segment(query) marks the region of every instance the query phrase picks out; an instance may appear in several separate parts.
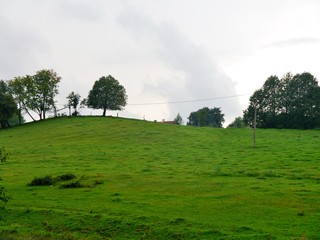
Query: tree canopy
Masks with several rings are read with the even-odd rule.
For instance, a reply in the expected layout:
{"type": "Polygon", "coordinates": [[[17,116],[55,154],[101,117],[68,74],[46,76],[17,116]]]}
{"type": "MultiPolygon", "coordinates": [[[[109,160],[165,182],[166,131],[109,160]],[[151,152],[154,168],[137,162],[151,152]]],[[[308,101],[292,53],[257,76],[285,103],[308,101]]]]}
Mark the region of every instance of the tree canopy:
{"type": "Polygon", "coordinates": [[[13,97],[10,93],[9,90],[9,88],[6,82],[1,80],[0,83],[0,124],[1,128],[6,128],[10,126],[9,121],[17,111],[17,107],[13,97]]]}
{"type": "Polygon", "coordinates": [[[87,106],[96,109],[103,109],[103,116],[107,115],[106,114],[106,110],[121,110],[126,105],[127,101],[127,97],[125,88],[114,78],[110,74],[106,77],[104,76],[102,77],[94,83],[92,90],[90,90],[87,100],[87,106]]]}
{"type": "Polygon", "coordinates": [[[188,125],[197,126],[201,127],[206,126],[221,128],[223,123],[224,123],[224,114],[222,114],[220,108],[215,107],[211,109],[207,108],[209,107],[205,107],[195,112],[191,112],[188,118],[187,126],[188,125]]]}
{"type": "Polygon", "coordinates": [[[60,82],[61,78],[55,71],[46,69],[42,69],[44,70],[37,71],[35,75],[31,76],[27,75],[22,77],[17,77],[9,81],[10,90],[14,96],[17,103],[19,107],[19,116],[21,120],[22,110],[26,111],[31,118],[35,121],[35,118],[30,114],[29,110],[36,112],[39,116],[40,119],[45,119],[48,111],[55,109],[55,105],[54,98],[58,93],[58,83],[60,82]]]}
{"type": "Polygon", "coordinates": [[[280,79],[276,76],[271,76],[267,79],[262,88],[254,92],[254,93],[250,98],[250,105],[244,112],[244,120],[248,126],[253,126],[254,112],[256,107],[257,117],[257,127],[264,128],[290,128],[309,129],[319,126],[320,112],[320,88],[315,77],[309,73],[306,72],[292,76],[289,72],[280,79]]]}
{"type": "Polygon", "coordinates": [[[245,124],[242,117],[236,117],[233,122],[231,122],[228,126],[228,128],[244,128],[245,126],[245,124]]]}
{"type": "Polygon", "coordinates": [[[55,71],[51,70],[44,69],[37,72],[35,75],[28,79],[27,84],[27,90],[28,92],[26,105],[31,109],[38,113],[40,119],[46,119],[46,112],[50,110],[54,109],[54,98],[57,93],[58,95],[58,84],[61,79],[55,71]]]}
{"type": "MultiPolygon", "coordinates": [[[[68,105],[66,106],[68,106],[70,113],[71,111],[71,107],[73,108],[73,112],[72,115],[75,116],[79,115],[78,106],[80,103],[81,98],[80,94],[76,93],[72,91],[67,97],[68,101],[68,105]]],[[[71,116],[71,113],[70,114],[71,116]]]]}
{"type": "Polygon", "coordinates": [[[174,120],[174,123],[178,125],[183,125],[183,120],[180,114],[181,113],[178,113],[174,120]]]}

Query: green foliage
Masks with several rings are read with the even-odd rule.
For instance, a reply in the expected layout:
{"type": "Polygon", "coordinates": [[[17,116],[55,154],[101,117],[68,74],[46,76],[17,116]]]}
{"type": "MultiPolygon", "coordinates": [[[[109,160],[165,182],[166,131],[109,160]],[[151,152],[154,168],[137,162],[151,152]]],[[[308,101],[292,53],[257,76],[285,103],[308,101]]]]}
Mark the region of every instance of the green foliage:
{"type": "Polygon", "coordinates": [[[32,119],[33,119],[27,108],[26,103],[27,98],[28,94],[27,89],[27,84],[29,77],[30,76],[25,76],[27,77],[17,77],[12,80],[9,81],[9,88],[11,93],[14,97],[18,105],[18,113],[17,111],[18,117],[18,123],[21,124],[23,123],[23,117],[22,115],[23,111],[27,112],[32,119]]]}
{"type": "Polygon", "coordinates": [[[5,94],[9,92],[9,90],[7,82],[3,80],[0,80],[0,93],[1,93],[5,94]]]}
{"type": "Polygon", "coordinates": [[[78,177],[75,177],[77,176],[71,173],[66,173],[68,174],[64,174],[59,176],[54,179],[57,181],[67,181],[72,180],[78,177]]]}
{"type": "Polygon", "coordinates": [[[32,186],[49,186],[54,185],[62,181],[69,181],[77,178],[74,174],[70,173],[66,174],[65,174],[55,177],[55,178],[49,175],[42,177],[36,177],[27,185],[32,186]]]}
{"type": "Polygon", "coordinates": [[[75,181],[73,182],[65,183],[60,185],[60,188],[82,188],[87,186],[85,185],[79,181],[75,181]]]}
{"type": "Polygon", "coordinates": [[[198,126],[200,127],[207,126],[218,128],[222,128],[222,125],[224,121],[224,114],[222,114],[220,108],[213,107],[215,108],[211,109],[207,108],[209,107],[205,107],[195,112],[191,112],[188,118],[189,121],[188,121],[187,125],[198,126]]]}
{"type": "Polygon", "coordinates": [[[102,77],[94,83],[92,90],[90,90],[88,97],[86,101],[87,106],[96,109],[103,109],[103,116],[107,115],[106,114],[106,110],[121,110],[126,105],[127,99],[126,91],[123,86],[119,84],[118,80],[114,79],[112,76],[108,75],[107,77],[102,77]]]}
{"type": "Polygon", "coordinates": [[[26,105],[32,110],[36,111],[41,119],[46,119],[46,112],[54,108],[54,98],[57,93],[58,95],[58,85],[61,79],[55,71],[51,70],[43,69],[44,70],[37,71],[35,75],[29,78],[27,82],[27,94],[28,92],[27,98],[26,105]]]}
{"type": "Polygon", "coordinates": [[[178,114],[174,120],[174,123],[178,125],[183,125],[183,120],[180,114],[178,112],[178,114]]]}
{"type": "Polygon", "coordinates": [[[2,128],[6,128],[10,126],[9,119],[11,119],[16,112],[17,112],[17,108],[16,103],[13,97],[9,92],[9,89],[7,83],[3,81],[0,81],[0,127],[2,128]]]}
{"type": "Polygon", "coordinates": [[[7,205],[5,210],[0,208],[0,238],[23,239],[304,239],[318,239],[320,214],[318,204],[320,195],[319,190],[320,178],[319,174],[320,132],[316,130],[257,129],[257,148],[252,148],[252,129],[227,129],[183,127],[143,121],[114,118],[83,117],[51,119],[2,131],[0,135],[0,142],[6,141],[14,151],[9,163],[1,165],[1,175],[5,180],[2,184],[14,198],[7,205]],[[77,176],[87,176],[70,180],[70,182],[78,181],[88,187],[60,189],[60,185],[69,181],[62,181],[54,186],[30,187],[26,185],[36,174],[58,176],[63,173],[72,173],[77,176]],[[105,184],[95,185],[97,181],[105,184]]]}
{"type": "MultiPolygon", "coordinates": [[[[4,203],[7,203],[9,201],[10,197],[6,195],[6,192],[3,186],[0,186],[0,201],[4,203]]],[[[0,150],[0,162],[6,162],[9,157],[9,154],[4,147],[1,147],[0,150]]],[[[2,181],[2,179],[0,176],[0,181],[2,181]]]]}
{"type": "Polygon", "coordinates": [[[25,123],[25,120],[23,116],[19,117],[19,114],[18,113],[14,113],[14,114],[8,121],[10,126],[15,126],[25,123]]]}
{"type": "Polygon", "coordinates": [[[75,116],[79,115],[78,105],[81,103],[81,97],[78,93],[74,93],[73,91],[67,96],[68,102],[68,104],[69,110],[72,106],[73,110],[72,116],[75,116]]]}
{"type": "Polygon", "coordinates": [[[35,122],[35,118],[30,114],[29,110],[33,110],[38,114],[40,119],[45,119],[47,112],[55,108],[54,102],[54,98],[58,93],[58,85],[61,79],[55,71],[47,69],[42,69],[44,70],[37,71],[35,75],[31,76],[29,75],[22,77],[17,77],[9,81],[9,85],[10,91],[14,96],[19,106],[18,114],[20,119],[20,125],[22,122],[22,112],[25,111],[35,122]]]}
{"type": "Polygon", "coordinates": [[[5,147],[1,147],[0,150],[0,162],[5,162],[9,159],[10,155],[8,151],[7,151],[5,147]]]}
{"type": "MultiPolygon", "coordinates": [[[[10,199],[10,197],[6,195],[6,191],[5,191],[4,187],[0,186],[0,201],[4,203],[7,203],[10,199]]],[[[0,180],[1,182],[1,178],[0,180]]]]}
{"type": "Polygon", "coordinates": [[[46,175],[48,176],[40,177],[35,177],[29,184],[29,186],[47,186],[54,185],[56,181],[55,180],[52,176],[46,175]]]}
{"type": "Polygon", "coordinates": [[[236,117],[234,121],[228,125],[228,128],[242,128],[246,127],[245,124],[245,123],[242,117],[236,117]]]}
{"type": "Polygon", "coordinates": [[[244,112],[244,120],[248,126],[253,126],[254,113],[256,104],[257,118],[257,127],[264,128],[288,128],[309,129],[319,126],[320,110],[320,88],[316,79],[309,73],[305,73],[293,75],[288,73],[280,79],[276,76],[271,76],[267,79],[262,88],[254,92],[254,93],[250,98],[250,105],[244,112]]]}

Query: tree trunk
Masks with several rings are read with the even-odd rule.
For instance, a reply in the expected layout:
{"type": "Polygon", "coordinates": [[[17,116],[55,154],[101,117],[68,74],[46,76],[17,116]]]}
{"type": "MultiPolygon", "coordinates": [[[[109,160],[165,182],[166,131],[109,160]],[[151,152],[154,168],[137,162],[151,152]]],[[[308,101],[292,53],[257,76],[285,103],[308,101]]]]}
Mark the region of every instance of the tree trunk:
{"type": "Polygon", "coordinates": [[[19,108],[18,113],[19,125],[23,124],[22,123],[22,113],[21,115],[22,110],[20,109],[22,109],[21,102],[19,102],[19,108]]]}
{"type": "Polygon", "coordinates": [[[22,102],[23,106],[24,109],[33,121],[36,121],[33,117],[29,112],[24,102],[22,102]]]}
{"type": "Polygon", "coordinates": [[[0,123],[1,128],[6,128],[10,127],[10,125],[8,121],[9,120],[1,120],[0,123]]]}
{"type": "Polygon", "coordinates": [[[103,113],[103,115],[101,116],[105,117],[106,115],[106,108],[104,108],[103,113]]]}

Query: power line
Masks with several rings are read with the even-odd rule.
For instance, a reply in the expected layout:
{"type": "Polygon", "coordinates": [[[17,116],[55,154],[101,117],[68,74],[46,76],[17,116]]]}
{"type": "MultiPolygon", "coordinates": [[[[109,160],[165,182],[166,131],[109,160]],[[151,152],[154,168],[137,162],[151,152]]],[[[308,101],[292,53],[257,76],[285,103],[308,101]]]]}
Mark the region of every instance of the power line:
{"type": "Polygon", "coordinates": [[[217,97],[202,99],[187,100],[175,101],[164,102],[142,103],[132,103],[126,104],[129,106],[138,106],[155,105],[172,104],[188,103],[193,102],[199,102],[206,101],[217,100],[221,99],[234,98],[248,95],[250,94],[242,94],[238,95],[226,96],[221,97],[217,97]]]}

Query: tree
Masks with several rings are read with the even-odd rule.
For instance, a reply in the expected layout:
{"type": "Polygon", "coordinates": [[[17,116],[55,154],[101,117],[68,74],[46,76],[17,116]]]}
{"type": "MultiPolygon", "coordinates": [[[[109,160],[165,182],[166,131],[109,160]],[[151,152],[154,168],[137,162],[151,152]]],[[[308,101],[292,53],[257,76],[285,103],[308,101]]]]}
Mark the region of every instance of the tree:
{"type": "Polygon", "coordinates": [[[257,116],[256,121],[257,127],[264,128],[313,128],[319,125],[320,109],[320,89],[317,80],[309,73],[296,74],[294,77],[291,73],[288,73],[280,79],[276,76],[272,76],[267,79],[262,88],[254,92],[250,99],[249,107],[245,110],[243,116],[245,123],[249,126],[253,126],[254,113],[256,110],[257,116]]]}
{"type": "Polygon", "coordinates": [[[213,107],[215,108],[211,109],[207,108],[209,107],[205,107],[195,112],[191,112],[188,118],[189,121],[188,121],[187,125],[198,126],[208,126],[212,127],[221,128],[224,121],[224,114],[222,114],[220,108],[213,107]]]}
{"type": "Polygon", "coordinates": [[[31,76],[27,76],[25,77],[17,77],[12,80],[9,81],[8,86],[9,84],[9,89],[11,93],[14,97],[18,105],[18,123],[21,124],[22,124],[24,120],[22,114],[24,110],[35,122],[35,120],[31,114],[29,112],[26,105],[26,101],[28,94],[26,86],[27,86],[27,82],[30,80],[27,78],[31,78],[31,76]]]}
{"type": "Polygon", "coordinates": [[[245,126],[245,124],[242,117],[236,117],[234,121],[228,125],[228,128],[244,128],[245,126]]]}
{"type": "Polygon", "coordinates": [[[72,106],[74,111],[72,114],[73,116],[77,116],[79,114],[78,107],[78,106],[80,103],[81,96],[77,93],[74,93],[73,91],[67,96],[68,102],[68,106],[70,114],[71,116],[71,112],[70,110],[72,106]]]}
{"type": "Polygon", "coordinates": [[[5,86],[7,86],[4,81],[1,81],[0,85],[0,124],[1,128],[5,128],[10,127],[9,120],[17,111],[17,107],[16,102],[15,102],[13,97],[7,92],[8,88],[5,86]]]}
{"type": "Polygon", "coordinates": [[[110,74],[106,77],[102,77],[94,83],[92,90],[90,90],[88,97],[86,101],[87,102],[87,106],[96,109],[103,109],[102,117],[106,115],[106,110],[121,110],[126,105],[127,97],[125,88],[119,84],[118,80],[114,79],[110,74]]]}
{"type": "Polygon", "coordinates": [[[0,93],[8,93],[9,91],[8,85],[4,80],[0,80],[0,93]]]}
{"type": "Polygon", "coordinates": [[[180,114],[178,112],[178,114],[174,120],[174,123],[178,125],[182,125],[183,124],[183,120],[180,114]]]}
{"type": "Polygon", "coordinates": [[[288,99],[288,117],[290,120],[290,128],[297,128],[308,129],[316,127],[319,123],[320,111],[320,88],[317,81],[315,77],[309,73],[305,72],[301,74],[296,74],[289,83],[287,87],[288,89],[287,91],[290,96],[288,99]]]}
{"type": "Polygon", "coordinates": [[[247,125],[253,126],[253,116],[256,107],[257,115],[257,127],[264,127],[262,128],[270,127],[268,128],[276,127],[278,119],[278,114],[281,107],[280,106],[281,86],[282,86],[281,82],[277,76],[270,76],[265,82],[262,88],[254,92],[254,93],[250,98],[250,104],[248,109],[244,113],[244,119],[247,125]]]}
{"type": "Polygon", "coordinates": [[[32,110],[38,113],[40,120],[46,118],[46,112],[50,110],[55,109],[54,102],[54,98],[57,93],[58,95],[58,84],[61,79],[56,72],[52,70],[48,70],[44,69],[39,71],[32,77],[28,76],[25,78],[25,82],[27,94],[26,97],[26,106],[32,110]]]}

